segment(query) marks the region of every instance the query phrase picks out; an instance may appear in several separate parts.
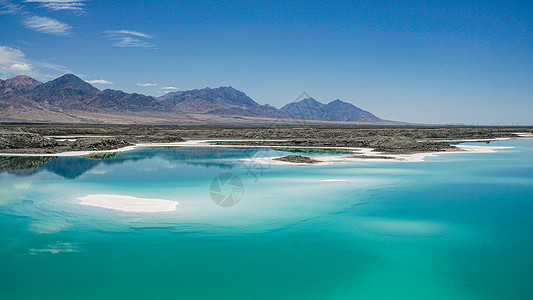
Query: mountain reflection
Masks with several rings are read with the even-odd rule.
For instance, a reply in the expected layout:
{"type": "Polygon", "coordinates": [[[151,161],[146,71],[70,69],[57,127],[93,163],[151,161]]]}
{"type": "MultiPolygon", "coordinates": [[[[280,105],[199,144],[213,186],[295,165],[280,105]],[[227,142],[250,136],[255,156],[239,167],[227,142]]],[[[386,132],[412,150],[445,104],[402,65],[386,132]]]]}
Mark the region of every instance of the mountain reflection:
{"type": "Polygon", "coordinates": [[[144,148],[129,152],[118,153],[97,154],[79,157],[4,157],[0,156],[0,173],[7,172],[16,176],[25,177],[31,176],[45,170],[53,173],[68,179],[74,179],[82,175],[100,164],[109,165],[122,164],[126,162],[158,158],[163,159],[177,165],[181,164],[198,166],[208,168],[214,167],[230,169],[239,165],[231,159],[253,156],[257,153],[265,150],[256,148],[250,149],[210,148],[175,148],[144,148]]]}

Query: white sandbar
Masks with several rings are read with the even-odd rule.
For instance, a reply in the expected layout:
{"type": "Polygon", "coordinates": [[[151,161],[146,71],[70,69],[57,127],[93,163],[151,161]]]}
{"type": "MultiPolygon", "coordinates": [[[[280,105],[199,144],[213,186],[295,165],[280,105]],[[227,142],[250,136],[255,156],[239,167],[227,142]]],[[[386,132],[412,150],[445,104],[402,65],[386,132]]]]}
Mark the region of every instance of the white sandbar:
{"type": "Polygon", "coordinates": [[[81,205],[94,206],[109,209],[118,210],[126,212],[162,212],[175,211],[179,202],[169,200],[161,199],[138,198],[136,197],[121,195],[97,194],[93,195],[88,195],[84,197],[76,198],[79,200],[81,205]]]}
{"type": "Polygon", "coordinates": [[[529,132],[518,132],[514,133],[516,136],[520,137],[529,138],[533,138],[533,133],[529,132]]]}
{"type": "Polygon", "coordinates": [[[348,180],[342,179],[325,179],[320,181],[324,182],[345,182],[348,180]]]}

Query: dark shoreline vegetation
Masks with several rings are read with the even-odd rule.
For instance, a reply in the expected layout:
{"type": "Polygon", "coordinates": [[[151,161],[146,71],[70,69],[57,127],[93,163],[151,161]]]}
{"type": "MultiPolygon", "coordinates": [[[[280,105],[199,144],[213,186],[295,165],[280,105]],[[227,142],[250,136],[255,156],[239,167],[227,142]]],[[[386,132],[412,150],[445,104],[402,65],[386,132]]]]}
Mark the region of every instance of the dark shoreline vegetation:
{"type": "Polygon", "coordinates": [[[289,155],[281,157],[277,158],[274,158],[274,160],[285,162],[295,163],[302,164],[313,164],[320,163],[321,161],[308,157],[303,156],[299,155],[289,155]]]}
{"type": "MultiPolygon", "coordinates": [[[[332,149],[327,147],[339,147],[372,148],[379,152],[391,154],[404,154],[443,151],[457,151],[452,140],[479,140],[517,137],[516,132],[533,133],[533,127],[437,127],[389,126],[341,128],[331,127],[262,127],[258,128],[220,127],[136,126],[107,126],[65,125],[61,126],[45,125],[5,125],[0,128],[0,153],[52,154],[69,151],[112,150],[139,143],[160,143],[179,142],[189,140],[219,140],[216,144],[263,146],[282,151],[304,154],[351,154],[348,149],[332,149]],[[71,140],[60,139],[61,136],[71,136],[71,140]],[[319,147],[317,150],[305,147],[319,147]],[[237,140],[229,142],[223,140],[237,140]]],[[[56,157],[37,158],[0,156],[0,170],[11,170],[36,168],[56,157]]],[[[82,157],[83,159],[102,160],[113,157],[117,154],[99,154],[82,157]]],[[[379,156],[366,156],[366,158],[377,158],[379,156]]],[[[359,154],[356,158],[365,158],[359,154]]]]}
{"type": "MultiPolygon", "coordinates": [[[[526,132],[533,133],[533,127],[431,127],[395,126],[357,127],[346,128],[334,127],[190,127],[168,126],[130,126],[42,125],[2,125],[0,129],[0,153],[57,153],[67,151],[96,150],[111,150],[139,143],[158,143],[181,142],[187,140],[221,140],[217,144],[247,145],[254,146],[268,146],[277,148],[292,147],[313,147],[349,147],[372,148],[380,152],[402,154],[421,152],[452,151],[454,142],[447,142],[441,140],[486,139],[517,137],[515,132],[526,132]],[[65,141],[49,136],[76,136],[76,141],[65,141]],[[227,142],[223,140],[244,140],[227,142]]],[[[312,150],[307,148],[308,153],[319,153],[312,150]]]]}

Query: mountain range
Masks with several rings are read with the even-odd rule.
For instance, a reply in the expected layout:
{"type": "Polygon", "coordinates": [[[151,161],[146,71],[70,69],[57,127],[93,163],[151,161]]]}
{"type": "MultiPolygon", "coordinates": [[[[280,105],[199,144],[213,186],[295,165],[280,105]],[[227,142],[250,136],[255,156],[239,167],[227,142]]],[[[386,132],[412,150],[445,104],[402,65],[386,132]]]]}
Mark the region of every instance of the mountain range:
{"type": "Polygon", "coordinates": [[[280,120],[298,124],[304,120],[314,124],[333,122],[389,123],[364,110],[338,99],[324,104],[312,98],[308,98],[287,104],[280,109],[270,105],[259,104],[242,92],[231,87],[208,88],[173,92],[168,93],[160,97],[156,97],[110,89],[100,90],[73,74],[65,74],[59,78],[43,83],[28,76],[22,75],[0,81],[0,122],[43,123],[90,123],[163,124],[212,124],[213,122],[223,124],[250,124],[280,120]]]}

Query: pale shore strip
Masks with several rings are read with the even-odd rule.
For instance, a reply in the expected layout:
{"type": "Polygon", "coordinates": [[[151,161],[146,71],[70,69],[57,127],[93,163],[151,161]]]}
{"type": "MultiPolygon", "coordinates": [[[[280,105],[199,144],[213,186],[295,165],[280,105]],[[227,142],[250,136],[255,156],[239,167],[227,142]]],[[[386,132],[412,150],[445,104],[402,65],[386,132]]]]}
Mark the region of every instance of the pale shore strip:
{"type": "Polygon", "coordinates": [[[320,181],[324,182],[345,182],[348,180],[344,179],[325,179],[320,181]]]}
{"type": "Polygon", "coordinates": [[[0,156],[18,156],[41,157],[67,157],[84,156],[88,155],[99,154],[116,153],[129,151],[137,149],[139,147],[136,145],[132,146],[127,146],[122,148],[107,150],[82,151],[75,151],[55,153],[54,154],[46,153],[40,153],[42,154],[36,153],[0,153],[0,156]]]}
{"type": "Polygon", "coordinates": [[[533,138],[533,133],[525,132],[517,132],[513,134],[517,135],[518,137],[527,138],[533,138]]]}
{"type": "Polygon", "coordinates": [[[193,140],[182,142],[160,143],[141,143],[116,149],[108,150],[75,151],[55,153],[54,154],[48,153],[0,153],[0,156],[18,156],[41,157],[67,157],[82,156],[98,154],[116,153],[130,151],[140,148],[147,147],[210,147],[253,148],[290,148],[301,149],[305,148],[312,149],[330,149],[353,150],[366,149],[364,148],[338,147],[324,147],[302,146],[278,146],[256,145],[234,145],[226,144],[220,145],[211,143],[215,142],[248,141],[287,141],[285,140],[220,140],[193,140]]]}
{"type": "Polygon", "coordinates": [[[114,136],[106,135],[65,135],[63,136],[44,136],[45,138],[54,139],[69,139],[86,138],[111,138],[114,136]]]}
{"type": "Polygon", "coordinates": [[[179,202],[170,200],[160,199],[140,198],[122,195],[98,194],[90,195],[82,197],[76,199],[80,200],[81,205],[91,206],[127,212],[164,212],[175,211],[179,202]]]}
{"type": "MultiPolygon", "coordinates": [[[[514,138],[508,137],[505,138],[501,138],[483,139],[451,139],[435,140],[435,142],[444,142],[453,143],[472,142],[488,142],[493,141],[510,140],[514,138]]],[[[516,136],[519,137],[519,135],[516,136]]]]}
{"type": "MultiPolygon", "coordinates": [[[[62,152],[53,154],[47,153],[0,153],[0,156],[16,156],[39,157],[71,157],[124,152],[146,147],[202,147],[245,148],[275,148],[298,149],[331,149],[352,151],[354,155],[363,156],[381,156],[385,158],[373,158],[352,157],[349,155],[329,155],[320,156],[321,162],[313,165],[330,164],[335,162],[352,161],[365,161],[372,162],[393,161],[416,162],[424,161],[425,157],[430,157],[442,154],[467,152],[472,153],[483,153],[494,152],[497,150],[513,148],[511,147],[475,146],[463,145],[453,145],[461,151],[428,152],[409,154],[390,154],[378,152],[371,148],[343,147],[297,146],[289,146],[247,145],[213,144],[215,142],[231,142],[236,141],[240,142],[255,141],[287,141],[285,140],[259,140],[255,139],[245,140],[226,140],[216,139],[214,140],[191,140],[182,142],[162,143],[142,143],[117,149],[107,150],[62,152]]],[[[309,165],[275,160],[272,160],[276,157],[241,159],[241,161],[251,161],[279,165],[309,165]]],[[[475,140],[453,140],[453,142],[489,141],[500,140],[506,140],[512,138],[495,138],[497,139],[475,140]]],[[[517,132],[517,138],[526,138],[533,137],[525,134],[521,135],[517,132]]]]}
{"type": "Polygon", "coordinates": [[[510,149],[514,147],[473,146],[467,145],[454,145],[461,150],[459,151],[453,151],[431,152],[407,154],[390,154],[377,152],[372,149],[362,148],[357,148],[360,152],[354,152],[352,156],[351,154],[335,155],[325,155],[314,158],[320,161],[319,163],[310,164],[306,163],[294,163],[276,160],[282,156],[263,157],[239,159],[241,160],[239,161],[264,165],[327,165],[335,163],[352,162],[423,162],[428,157],[432,157],[444,154],[477,153],[493,153],[498,151],[496,150],[510,149]],[[364,156],[369,156],[372,158],[364,158],[364,156]],[[384,158],[377,158],[374,156],[379,156],[384,158]],[[358,157],[354,157],[353,155],[357,155],[358,157]]]}

